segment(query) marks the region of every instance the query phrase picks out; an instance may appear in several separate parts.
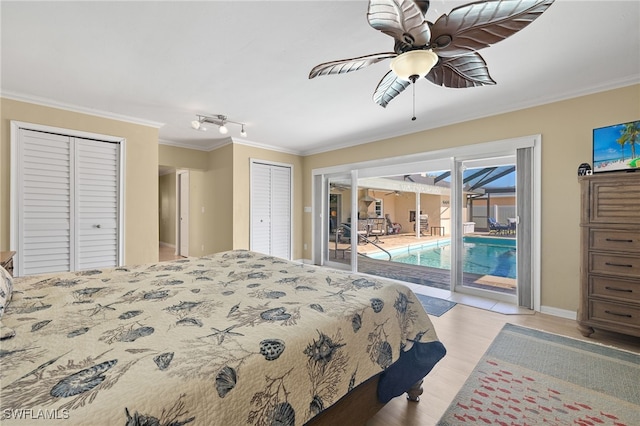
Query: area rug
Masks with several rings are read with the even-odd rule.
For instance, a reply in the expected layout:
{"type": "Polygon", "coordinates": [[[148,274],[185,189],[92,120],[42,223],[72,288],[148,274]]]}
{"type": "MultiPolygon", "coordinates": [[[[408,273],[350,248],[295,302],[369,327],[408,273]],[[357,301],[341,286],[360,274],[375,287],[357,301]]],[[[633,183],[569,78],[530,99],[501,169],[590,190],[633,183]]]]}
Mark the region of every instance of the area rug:
{"type": "Polygon", "coordinates": [[[442,315],[451,309],[457,303],[446,300],[416,293],[416,295],[421,302],[426,312],[430,315],[438,317],[442,315]]]}
{"type": "Polygon", "coordinates": [[[485,424],[510,425],[598,425],[635,426],[640,425],[640,355],[604,346],[508,324],[499,333],[437,425],[485,424]]]}

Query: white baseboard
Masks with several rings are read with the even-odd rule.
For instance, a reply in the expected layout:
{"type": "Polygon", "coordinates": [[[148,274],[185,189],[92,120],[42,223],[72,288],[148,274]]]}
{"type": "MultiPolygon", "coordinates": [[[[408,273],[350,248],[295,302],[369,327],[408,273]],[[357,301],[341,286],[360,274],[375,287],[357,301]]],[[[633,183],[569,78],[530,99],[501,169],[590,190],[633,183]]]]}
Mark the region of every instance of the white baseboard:
{"type": "Polygon", "coordinates": [[[159,245],[165,247],[174,248],[176,247],[175,244],[166,243],[166,242],[161,241],[160,240],[159,245]]]}
{"type": "Polygon", "coordinates": [[[568,310],[561,309],[553,307],[545,306],[541,306],[540,312],[546,314],[573,320],[577,320],[577,312],[568,310]]]}

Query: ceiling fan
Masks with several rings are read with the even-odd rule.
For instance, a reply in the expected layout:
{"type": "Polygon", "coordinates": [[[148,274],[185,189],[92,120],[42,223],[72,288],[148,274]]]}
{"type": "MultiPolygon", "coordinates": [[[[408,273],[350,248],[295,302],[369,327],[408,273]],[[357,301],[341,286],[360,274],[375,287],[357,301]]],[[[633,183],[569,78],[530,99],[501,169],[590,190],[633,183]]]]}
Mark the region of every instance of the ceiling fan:
{"type": "Polygon", "coordinates": [[[351,186],[335,183],[330,183],[330,188],[341,192],[346,190],[351,188],[349,187],[351,186]]]}
{"type": "Polygon", "coordinates": [[[323,75],[342,74],[358,70],[386,59],[391,59],[391,70],[380,81],[373,94],[373,101],[384,107],[411,84],[423,77],[437,85],[453,88],[465,88],[496,84],[489,74],[486,62],[477,51],[496,43],[521,30],[542,14],[555,0],[493,0],[481,1],[454,8],[448,15],[443,14],[433,24],[425,19],[430,2],[414,0],[370,0],[367,16],[370,26],[394,38],[394,52],[385,52],[323,63],[314,67],[309,74],[310,79],[323,75]]]}

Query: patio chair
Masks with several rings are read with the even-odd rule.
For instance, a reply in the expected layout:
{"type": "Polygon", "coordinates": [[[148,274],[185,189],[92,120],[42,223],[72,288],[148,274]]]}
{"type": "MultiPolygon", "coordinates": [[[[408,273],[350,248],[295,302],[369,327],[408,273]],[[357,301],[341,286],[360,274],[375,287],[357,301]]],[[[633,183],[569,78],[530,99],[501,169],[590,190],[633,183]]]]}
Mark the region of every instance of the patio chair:
{"type": "Polygon", "coordinates": [[[494,232],[500,234],[504,233],[509,231],[509,225],[500,224],[500,223],[495,220],[497,219],[489,217],[488,219],[489,229],[489,233],[494,232]]]}
{"type": "MultiPolygon", "coordinates": [[[[421,214],[419,215],[420,223],[420,235],[424,235],[428,232],[429,224],[429,216],[426,214],[421,214]]],[[[414,232],[416,229],[416,225],[414,222],[414,232]]]]}
{"type": "Polygon", "coordinates": [[[372,242],[379,243],[384,243],[378,238],[381,236],[386,234],[386,224],[384,218],[374,218],[369,220],[369,235],[376,237],[372,242]]]}
{"type": "Polygon", "coordinates": [[[389,214],[385,214],[385,218],[387,229],[387,234],[399,234],[402,228],[401,224],[392,222],[389,214]]]}
{"type": "Polygon", "coordinates": [[[358,243],[359,245],[361,241],[362,242],[367,245],[367,239],[365,238],[369,236],[369,231],[370,229],[369,224],[367,219],[359,219],[357,222],[357,227],[358,243]]]}

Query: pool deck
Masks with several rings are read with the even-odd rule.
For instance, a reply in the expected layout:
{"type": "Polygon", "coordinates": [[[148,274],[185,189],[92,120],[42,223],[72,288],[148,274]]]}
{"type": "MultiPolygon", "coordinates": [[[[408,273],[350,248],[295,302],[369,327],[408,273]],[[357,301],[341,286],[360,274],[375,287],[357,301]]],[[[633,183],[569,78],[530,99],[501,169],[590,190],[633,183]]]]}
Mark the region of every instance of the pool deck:
{"type": "MultiPolygon", "coordinates": [[[[361,272],[414,283],[447,290],[450,288],[450,271],[441,269],[379,260],[361,256],[358,260],[358,270],[361,272]]],[[[382,236],[378,244],[386,250],[410,249],[433,244],[439,241],[450,241],[450,236],[427,236],[416,237],[414,233],[382,236]]],[[[515,294],[516,288],[516,280],[497,276],[463,273],[463,286],[485,289],[510,294],[515,294]]],[[[335,242],[329,242],[330,260],[342,263],[349,263],[350,247],[349,243],[341,243],[337,245],[337,253],[335,242]]],[[[381,252],[379,248],[369,243],[360,243],[358,247],[358,253],[364,255],[381,252]]],[[[474,233],[466,235],[514,239],[515,235],[509,235],[505,236],[485,233],[474,233]]]]}

